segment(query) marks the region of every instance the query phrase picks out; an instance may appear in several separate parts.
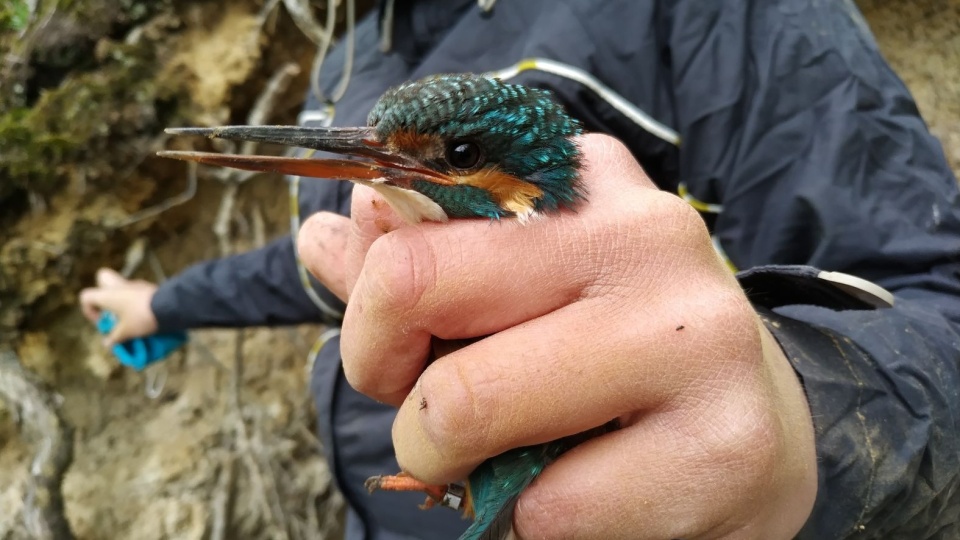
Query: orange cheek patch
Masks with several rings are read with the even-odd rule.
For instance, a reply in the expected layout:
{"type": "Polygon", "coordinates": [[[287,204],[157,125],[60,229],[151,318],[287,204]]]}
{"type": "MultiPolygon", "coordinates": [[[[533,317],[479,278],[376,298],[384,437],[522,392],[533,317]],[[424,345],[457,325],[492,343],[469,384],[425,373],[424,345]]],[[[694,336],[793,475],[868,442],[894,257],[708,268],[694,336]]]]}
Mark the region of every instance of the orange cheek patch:
{"type": "Polygon", "coordinates": [[[389,136],[386,142],[387,146],[396,151],[412,156],[427,156],[436,152],[436,149],[442,147],[441,141],[438,136],[427,134],[422,134],[410,131],[397,131],[389,136]]]}
{"type": "Polygon", "coordinates": [[[458,184],[465,184],[484,189],[492,194],[494,199],[500,207],[518,214],[523,214],[534,209],[535,201],[543,195],[543,191],[533,184],[519,180],[515,177],[495,169],[485,169],[472,174],[454,177],[458,184]]]}

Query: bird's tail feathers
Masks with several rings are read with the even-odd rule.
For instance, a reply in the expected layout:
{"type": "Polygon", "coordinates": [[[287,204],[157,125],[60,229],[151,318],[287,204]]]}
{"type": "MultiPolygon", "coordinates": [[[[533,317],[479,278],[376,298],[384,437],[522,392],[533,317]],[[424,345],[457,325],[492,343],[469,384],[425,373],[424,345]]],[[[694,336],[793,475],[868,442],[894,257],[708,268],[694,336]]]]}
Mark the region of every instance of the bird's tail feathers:
{"type": "Polygon", "coordinates": [[[517,502],[519,498],[519,493],[505,502],[491,519],[476,519],[458,540],[507,540],[513,538],[512,534],[513,520],[517,502]]]}

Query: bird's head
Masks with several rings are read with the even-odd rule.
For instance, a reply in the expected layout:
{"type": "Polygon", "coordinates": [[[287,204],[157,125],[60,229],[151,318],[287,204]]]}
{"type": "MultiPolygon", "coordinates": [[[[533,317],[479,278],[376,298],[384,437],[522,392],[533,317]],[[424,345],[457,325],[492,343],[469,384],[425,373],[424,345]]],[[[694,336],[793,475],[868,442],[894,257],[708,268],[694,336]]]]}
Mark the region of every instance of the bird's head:
{"type": "Polygon", "coordinates": [[[177,134],[195,134],[228,139],[276,143],[355,156],[361,160],[340,160],[182,152],[160,152],[163,156],[237,168],[352,181],[373,187],[408,221],[432,220],[441,221],[451,217],[524,218],[574,206],[583,196],[580,185],[580,152],[573,138],[582,132],[578,122],[566,114],[549,92],[470,74],[432,76],[387,90],[370,112],[366,128],[316,128],[292,126],[229,126],[214,128],[181,128],[167,131],[177,134]]]}

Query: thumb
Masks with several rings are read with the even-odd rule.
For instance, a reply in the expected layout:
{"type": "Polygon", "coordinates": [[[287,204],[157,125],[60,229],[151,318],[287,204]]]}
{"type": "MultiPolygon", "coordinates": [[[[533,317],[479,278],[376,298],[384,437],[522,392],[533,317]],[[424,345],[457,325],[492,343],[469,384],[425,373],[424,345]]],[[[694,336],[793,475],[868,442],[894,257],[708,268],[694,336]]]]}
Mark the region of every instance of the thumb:
{"type": "Polygon", "coordinates": [[[81,294],[81,303],[91,321],[96,323],[103,311],[110,311],[116,316],[115,325],[103,340],[105,346],[110,347],[118,343],[137,337],[148,335],[156,331],[156,322],[149,305],[155,287],[145,284],[141,286],[123,287],[114,289],[104,288],[84,290],[81,294]]]}
{"type": "Polygon", "coordinates": [[[130,326],[130,316],[124,312],[123,291],[112,290],[108,289],[97,289],[90,292],[88,301],[98,304],[101,309],[105,311],[113,311],[115,318],[115,323],[112,329],[103,339],[103,343],[105,347],[109,348],[133,337],[130,326]]]}
{"type": "Polygon", "coordinates": [[[321,212],[313,215],[304,222],[298,234],[297,245],[299,257],[308,270],[340,299],[346,301],[348,294],[346,283],[346,253],[350,222],[349,218],[328,212],[321,212]]]}
{"type": "Polygon", "coordinates": [[[121,319],[114,327],[112,331],[107,334],[103,339],[103,343],[106,348],[111,348],[116,345],[132,338],[133,337],[128,329],[124,328],[123,319],[121,319]]]}
{"type": "Polygon", "coordinates": [[[96,277],[97,287],[110,288],[115,287],[126,282],[127,280],[117,272],[109,268],[102,268],[97,271],[96,277]]]}
{"type": "Polygon", "coordinates": [[[144,327],[142,321],[138,320],[136,316],[127,315],[118,318],[114,327],[103,339],[104,346],[110,348],[120,343],[133,339],[150,335],[156,328],[150,329],[144,327]]]}

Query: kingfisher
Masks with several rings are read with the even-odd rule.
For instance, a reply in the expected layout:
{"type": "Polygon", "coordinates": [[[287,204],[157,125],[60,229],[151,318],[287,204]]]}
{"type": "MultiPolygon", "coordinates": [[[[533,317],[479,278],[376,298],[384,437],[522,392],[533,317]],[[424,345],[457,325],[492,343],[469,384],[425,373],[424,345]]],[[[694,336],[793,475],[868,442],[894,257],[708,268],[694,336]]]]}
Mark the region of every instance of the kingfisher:
{"type": "MultiPolygon", "coordinates": [[[[279,144],[346,155],[354,159],[324,159],[170,151],[158,152],[160,156],[255,171],[271,171],[290,175],[351,181],[375,189],[402,219],[413,224],[423,221],[443,222],[453,218],[517,219],[522,222],[566,210],[573,210],[586,199],[580,173],[582,154],[574,138],[584,132],[580,123],[566,113],[550,92],[473,74],[436,75],[391,88],[374,104],[365,127],[236,126],[167,129],[167,133],[279,144]]],[[[439,505],[455,508],[474,520],[459,540],[502,540],[510,533],[517,498],[549,464],[578,443],[612,428],[612,423],[586,433],[535,446],[517,448],[486,460],[467,477],[465,484],[427,485],[406,473],[372,477],[366,481],[367,490],[420,491],[428,496],[421,509],[439,505]]]]}

